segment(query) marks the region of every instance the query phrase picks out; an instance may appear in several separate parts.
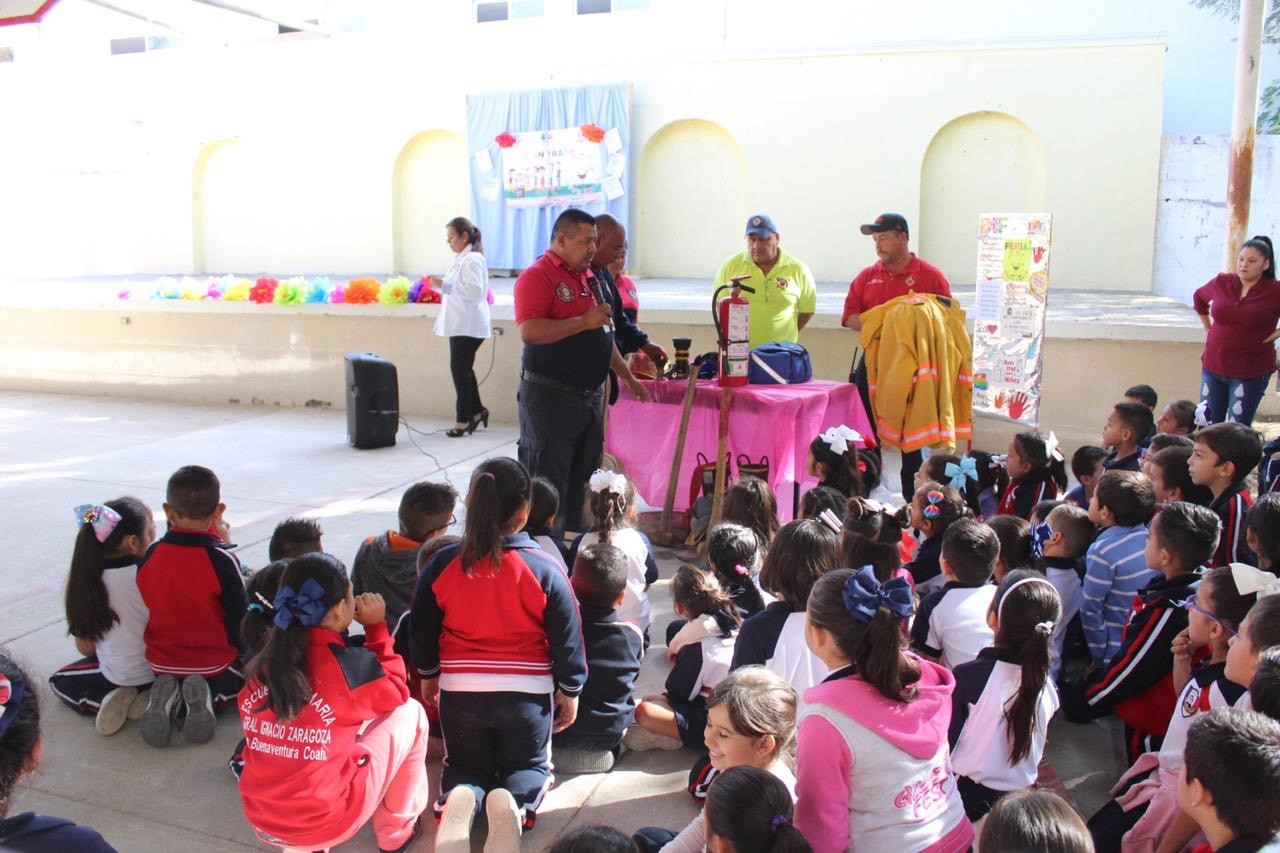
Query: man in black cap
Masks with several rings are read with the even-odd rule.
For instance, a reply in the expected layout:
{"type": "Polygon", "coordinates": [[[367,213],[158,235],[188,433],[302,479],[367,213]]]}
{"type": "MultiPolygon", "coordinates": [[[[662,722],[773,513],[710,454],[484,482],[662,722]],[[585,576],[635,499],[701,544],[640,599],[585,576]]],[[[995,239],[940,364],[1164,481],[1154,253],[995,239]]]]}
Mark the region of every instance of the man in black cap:
{"type": "MultiPolygon", "coordinates": [[[[909,230],[907,220],[898,213],[882,213],[874,222],[860,226],[861,234],[873,237],[878,261],[860,272],[851,283],[842,314],[842,325],[855,331],[862,329],[860,315],[867,310],[909,293],[930,293],[951,298],[949,282],[940,269],[916,257],[909,249],[909,230]]],[[[913,493],[914,477],[923,461],[921,450],[903,453],[901,484],[903,497],[909,501],[913,493]]],[[[873,425],[875,421],[868,390],[865,363],[860,349],[856,354],[851,379],[857,386],[873,425]]]]}
{"type": "Polygon", "coordinates": [[[746,227],[747,250],[732,256],[724,261],[715,279],[713,290],[739,277],[744,285],[754,288],[755,293],[743,292],[742,296],[750,302],[749,340],[752,348],[774,341],[797,341],[799,332],[812,317],[816,309],[816,290],[812,274],[806,264],[780,249],[778,229],[773,220],[765,214],[756,214],[749,218],[746,227]]]}

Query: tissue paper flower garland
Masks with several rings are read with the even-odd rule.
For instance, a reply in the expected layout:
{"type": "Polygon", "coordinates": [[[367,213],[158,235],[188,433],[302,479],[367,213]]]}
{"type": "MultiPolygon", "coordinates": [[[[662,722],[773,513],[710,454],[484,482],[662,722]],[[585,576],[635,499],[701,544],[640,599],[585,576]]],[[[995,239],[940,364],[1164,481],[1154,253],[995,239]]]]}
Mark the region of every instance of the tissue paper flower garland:
{"type": "Polygon", "coordinates": [[[384,305],[396,305],[406,303],[411,284],[409,278],[402,276],[398,276],[390,279],[381,286],[378,295],[378,302],[384,305]]]}
{"type": "MultiPolygon", "coordinates": [[[[443,300],[440,291],[433,287],[429,275],[414,281],[405,276],[393,276],[383,283],[372,277],[357,277],[345,283],[332,283],[328,277],[318,276],[309,281],[302,275],[279,280],[267,276],[254,280],[231,275],[201,279],[186,275],[180,279],[168,276],[157,279],[149,292],[137,297],[159,300],[246,302],[284,306],[298,306],[306,304],[380,304],[386,306],[409,304],[439,304],[443,300]]],[[[135,298],[134,290],[127,287],[116,292],[116,298],[123,301],[135,298]]]]}
{"type": "Polygon", "coordinates": [[[376,279],[370,278],[357,278],[349,281],[345,288],[343,302],[351,304],[370,304],[377,300],[380,286],[376,279]]]}

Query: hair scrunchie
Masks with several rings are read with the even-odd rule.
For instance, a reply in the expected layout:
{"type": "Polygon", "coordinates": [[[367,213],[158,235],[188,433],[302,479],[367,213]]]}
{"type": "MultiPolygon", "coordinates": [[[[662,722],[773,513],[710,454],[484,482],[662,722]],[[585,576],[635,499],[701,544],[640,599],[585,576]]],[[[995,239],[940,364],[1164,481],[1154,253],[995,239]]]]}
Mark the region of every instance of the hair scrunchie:
{"type": "Polygon", "coordinates": [[[78,524],[83,525],[87,524],[92,526],[96,540],[101,544],[111,535],[121,520],[121,515],[108,506],[99,504],[84,504],[74,508],[74,512],[78,524]]]}
{"type": "Polygon", "coordinates": [[[786,816],[782,814],[776,814],[771,820],[771,827],[773,832],[776,833],[779,828],[789,822],[786,816]]]}
{"type": "Polygon", "coordinates": [[[324,603],[324,588],[313,578],[309,578],[297,592],[291,586],[282,586],[272,603],[276,613],[273,621],[276,627],[282,630],[287,630],[295,620],[305,627],[314,627],[322,622],[330,607],[324,603]]]}
{"type": "Polygon", "coordinates": [[[943,513],[940,505],[945,499],[945,494],[938,490],[934,489],[928,491],[925,497],[926,503],[921,512],[925,518],[931,520],[937,519],[943,513]]]}
{"type": "Polygon", "coordinates": [[[870,622],[882,606],[899,618],[908,618],[914,610],[914,601],[909,584],[901,577],[892,579],[882,584],[876,578],[872,567],[868,565],[860,568],[844,585],[843,599],[846,610],[858,621],[870,622]]]}
{"type": "Polygon", "coordinates": [[[18,715],[25,688],[24,682],[20,679],[11,680],[8,676],[0,673],[0,737],[2,737],[18,715]]]}

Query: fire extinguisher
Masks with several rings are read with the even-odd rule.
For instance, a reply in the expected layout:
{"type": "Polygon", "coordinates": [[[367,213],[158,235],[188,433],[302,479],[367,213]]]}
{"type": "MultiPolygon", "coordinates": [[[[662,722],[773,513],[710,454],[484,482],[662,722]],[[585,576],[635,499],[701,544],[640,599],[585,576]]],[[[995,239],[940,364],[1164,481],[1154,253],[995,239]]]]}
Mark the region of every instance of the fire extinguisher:
{"type": "Polygon", "coordinates": [[[718,380],[721,386],[734,387],[748,384],[749,344],[749,322],[750,302],[741,295],[741,291],[755,294],[755,289],[741,283],[750,276],[739,276],[731,279],[729,284],[722,285],[714,291],[712,303],[713,321],[717,332],[720,361],[718,380]],[[724,290],[730,290],[730,295],[723,299],[719,298],[724,290]]]}

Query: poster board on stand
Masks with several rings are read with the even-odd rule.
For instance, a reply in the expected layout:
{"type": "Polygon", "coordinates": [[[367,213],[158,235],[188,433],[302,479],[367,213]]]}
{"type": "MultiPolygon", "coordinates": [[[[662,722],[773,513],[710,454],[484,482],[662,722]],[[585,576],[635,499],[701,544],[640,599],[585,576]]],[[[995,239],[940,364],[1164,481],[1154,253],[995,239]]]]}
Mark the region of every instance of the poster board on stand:
{"type": "Polygon", "coordinates": [[[1046,213],[982,213],[979,218],[976,289],[973,316],[974,411],[1033,427],[1038,426],[1042,386],[1044,333],[1049,291],[1049,266],[1051,243],[1051,215],[1046,213]]]}

